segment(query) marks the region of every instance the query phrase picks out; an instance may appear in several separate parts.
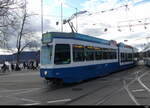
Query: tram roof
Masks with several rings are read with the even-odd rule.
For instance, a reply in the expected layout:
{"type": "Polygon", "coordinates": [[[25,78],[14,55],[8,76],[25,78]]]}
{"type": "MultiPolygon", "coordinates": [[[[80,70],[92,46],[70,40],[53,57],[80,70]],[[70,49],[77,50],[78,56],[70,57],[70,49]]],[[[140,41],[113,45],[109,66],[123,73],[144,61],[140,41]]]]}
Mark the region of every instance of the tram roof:
{"type": "Polygon", "coordinates": [[[91,36],[83,34],[78,33],[74,33],[70,32],[72,33],[62,32],[48,32],[43,34],[44,35],[45,34],[49,34],[54,38],[71,38],[79,40],[81,40],[85,41],[98,43],[108,45],[114,44],[115,46],[119,45],[117,46],[124,48],[122,47],[129,48],[134,48],[132,46],[126,45],[123,43],[118,43],[117,45],[117,42],[113,40],[107,40],[99,38],[98,38],[91,36]]]}
{"type": "Polygon", "coordinates": [[[48,32],[44,34],[52,34],[50,35],[54,38],[73,38],[74,39],[86,41],[99,43],[103,44],[110,45],[110,41],[98,38],[87,35],[76,33],[72,33],[58,32],[48,32]]]}

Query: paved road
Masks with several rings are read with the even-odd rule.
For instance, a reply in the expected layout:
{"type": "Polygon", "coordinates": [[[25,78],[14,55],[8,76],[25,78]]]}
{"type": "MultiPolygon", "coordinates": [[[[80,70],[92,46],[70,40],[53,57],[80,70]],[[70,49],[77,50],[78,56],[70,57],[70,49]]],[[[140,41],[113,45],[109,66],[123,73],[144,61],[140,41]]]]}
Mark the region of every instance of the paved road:
{"type": "Polygon", "coordinates": [[[150,69],[141,65],[124,71],[114,73],[105,77],[97,78],[82,82],[81,84],[64,85],[60,87],[51,87],[50,84],[47,84],[44,79],[40,78],[39,72],[38,71],[18,72],[14,72],[3,75],[0,75],[0,105],[150,105],[150,69]]]}

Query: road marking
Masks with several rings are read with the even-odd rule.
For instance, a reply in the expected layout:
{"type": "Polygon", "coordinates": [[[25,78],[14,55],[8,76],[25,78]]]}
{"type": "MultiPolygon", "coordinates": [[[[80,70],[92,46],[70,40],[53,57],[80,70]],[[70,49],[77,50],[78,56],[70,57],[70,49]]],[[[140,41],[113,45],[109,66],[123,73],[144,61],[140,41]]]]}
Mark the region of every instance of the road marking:
{"type": "Polygon", "coordinates": [[[43,88],[34,88],[36,89],[27,90],[22,92],[16,93],[14,93],[11,95],[10,96],[14,95],[23,94],[31,92],[42,89],[43,88]]]}
{"type": "Polygon", "coordinates": [[[125,81],[126,80],[123,80],[124,88],[127,92],[129,96],[133,101],[136,105],[140,105],[135,98],[130,91],[129,92],[128,86],[125,81]]]}
{"type": "Polygon", "coordinates": [[[71,101],[70,97],[69,99],[63,99],[59,100],[49,101],[46,103],[53,103],[62,102],[71,101]]]}
{"type": "Polygon", "coordinates": [[[136,92],[145,91],[144,89],[139,89],[135,90],[132,90],[132,92],[136,92]]]}
{"type": "MultiPolygon", "coordinates": [[[[145,86],[141,81],[140,78],[141,78],[147,74],[147,72],[146,72],[140,76],[138,78],[138,74],[141,72],[139,70],[138,72],[137,70],[135,79],[130,82],[129,84],[126,84],[125,80],[123,81],[125,90],[127,91],[130,97],[134,102],[136,105],[140,105],[136,100],[135,98],[129,90],[128,87],[130,85],[134,82],[136,81],[140,81],[139,82],[143,87],[149,91],[150,89],[145,86]]],[[[142,70],[143,70],[143,69],[142,68],[142,70]]]]}
{"type": "Polygon", "coordinates": [[[22,98],[19,100],[26,101],[35,103],[39,103],[40,102],[29,99],[22,98]]]}
{"type": "Polygon", "coordinates": [[[41,103],[32,103],[30,104],[20,104],[23,105],[27,106],[32,105],[39,105],[41,103]]]}
{"type": "MultiPolygon", "coordinates": [[[[126,88],[122,87],[118,90],[115,91],[117,92],[115,92],[109,96],[106,97],[100,101],[96,102],[96,105],[102,104],[102,103],[111,98],[112,98],[113,95],[123,90],[124,89],[126,88]]],[[[133,83],[137,80],[136,76],[132,81],[127,84],[125,83],[127,87],[133,83]]],[[[145,69],[144,68],[136,72],[133,73],[136,74],[141,72],[145,69]]],[[[127,78],[123,77],[126,79],[129,79],[127,78]]],[[[128,92],[130,91],[128,90],[127,88],[128,92]]],[[[136,104],[138,104],[137,101],[136,104]]],[[[131,74],[130,73],[130,75],[131,75],[131,74]]],[[[123,81],[124,81],[124,80],[123,79],[123,81]]]]}
{"type": "Polygon", "coordinates": [[[141,80],[141,78],[145,76],[145,75],[149,73],[146,73],[142,75],[138,78],[138,82],[149,92],[150,92],[150,90],[141,80]]]}
{"type": "Polygon", "coordinates": [[[40,89],[38,88],[30,88],[26,89],[22,89],[12,90],[6,90],[8,89],[0,91],[0,93],[11,92],[16,92],[29,90],[34,89],[40,89]]]}

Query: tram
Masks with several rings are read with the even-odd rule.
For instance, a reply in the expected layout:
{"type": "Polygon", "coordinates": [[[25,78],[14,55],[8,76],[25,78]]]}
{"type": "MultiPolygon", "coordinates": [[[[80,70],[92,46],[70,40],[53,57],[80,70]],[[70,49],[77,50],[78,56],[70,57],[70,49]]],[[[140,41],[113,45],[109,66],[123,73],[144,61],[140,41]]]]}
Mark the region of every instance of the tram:
{"type": "Polygon", "coordinates": [[[143,51],[143,55],[144,63],[146,66],[150,67],[150,48],[147,48],[147,49],[143,51]]]}
{"type": "Polygon", "coordinates": [[[80,82],[84,80],[96,77],[101,76],[107,75],[113,72],[125,69],[132,67],[136,65],[135,55],[138,51],[137,49],[123,43],[118,43],[117,45],[117,42],[113,40],[106,40],[86,35],[77,33],[52,32],[47,32],[42,35],[42,44],[40,52],[40,76],[45,79],[54,82],[52,83],[57,83],[61,82],[66,83],[73,83],[80,82]]]}

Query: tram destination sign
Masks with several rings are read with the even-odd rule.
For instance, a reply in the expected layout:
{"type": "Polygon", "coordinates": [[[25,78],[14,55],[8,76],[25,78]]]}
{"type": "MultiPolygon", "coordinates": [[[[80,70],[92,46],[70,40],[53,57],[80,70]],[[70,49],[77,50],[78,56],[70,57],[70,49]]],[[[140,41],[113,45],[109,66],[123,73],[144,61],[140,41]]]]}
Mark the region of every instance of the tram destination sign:
{"type": "Polygon", "coordinates": [[[42,43],[44,44],[53,42],[52,41],[52,35],[50,33],[46,33],[42,35],[42,43]]]}

